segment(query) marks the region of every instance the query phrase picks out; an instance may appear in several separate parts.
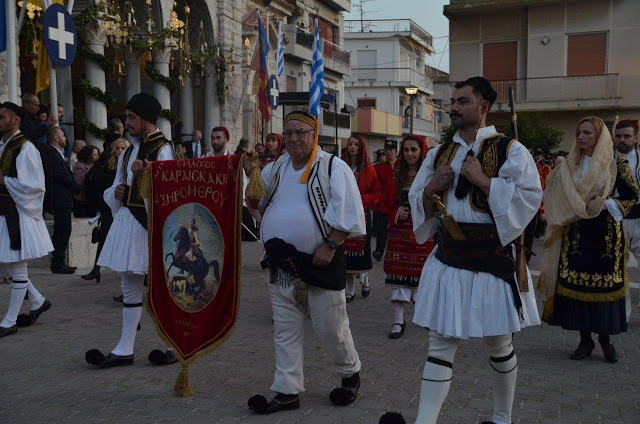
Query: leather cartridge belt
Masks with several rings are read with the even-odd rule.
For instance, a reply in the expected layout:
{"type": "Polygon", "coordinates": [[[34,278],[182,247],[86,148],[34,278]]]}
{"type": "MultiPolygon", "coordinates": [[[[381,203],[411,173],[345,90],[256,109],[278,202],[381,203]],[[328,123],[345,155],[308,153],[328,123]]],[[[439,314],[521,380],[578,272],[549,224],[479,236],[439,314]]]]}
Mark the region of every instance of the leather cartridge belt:
{"type": "Polygon", "coordinates": [[[451,237],[443,226],[439,225],[435,238],[437,245],[436,258],[445,264],[456,268],[479,272],[486,272],[505,280],[512,279],[516,268],[511,245],[505,246],[501,245],[495,224],[472,224],[458,223],[465,236],[465,240],[456,240],[451,237]]]}

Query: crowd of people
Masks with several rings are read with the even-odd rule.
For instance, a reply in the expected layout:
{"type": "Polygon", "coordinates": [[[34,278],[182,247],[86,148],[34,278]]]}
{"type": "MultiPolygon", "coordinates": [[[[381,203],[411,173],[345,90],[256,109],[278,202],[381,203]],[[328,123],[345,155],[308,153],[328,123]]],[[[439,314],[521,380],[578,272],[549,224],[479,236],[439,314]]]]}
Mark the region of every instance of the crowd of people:
{"type": "MultiPolygon", "coordinates": [[[[245,165],[245,177],[254,165],[260,168],[266,193],[256,211],[245,201],[243,212],[243,239],[264,242],[263,267],[267,268],[269,296],[273,310],[275,355],[274,398],[254,395],[247,404],[259,415],[300,408],[300,393],[304,391],[303,360],[303,322],[308,315],[324,349],[334,363],[342,382],[328,395],[333,404],[345,407],[357,399],[362,366],[349,327],[347,305],[356,298],[356,280],[363,299],[371,295],[373,259],[382,262],[391,305],[389,339],[400,339],[406,331],[405,308],[415,302],[413,322],[429,330],[429,345],[421,380],[417,424],[435,423],[452,382],[454,355],[464,339],[482,338],[492,372],[494,408],[490,423],[510,424],[519,363],[513,348],[513,333],[542,322],[579,333],[579,345],[569,358],[581,361],[596,348],[590,334],[595,333],[609,363],[619,360],[611,336],[625,332],[631,307],[625,253],[628,249],[640,259],[640,233],[638,124],[630,119],[615,124],[613,138],[602,119],[592,116],[579,120],[570,151],[552,157],[501,134],[485,120],[497,96],[489,81],[477,76],[455,84],[451,101],[451,123],[457,130],[453,138],[429,150],[422,136],[408,133],[399,143],[388,139],[372,164],[364,135],[352,133],[340,158],[327,152],[318,143],[319,120],[306,112],[296,111],[286,115],[282,134],[268,134],[245,165]],[[535,285],[529,272],[518,267],[519,256],[529,256],[534,237],[544,237],[540,278],[535,285]],[[539,315],[534,292],[541,292],[544,308],[539,315]],[[289,268],[294,260],[305,271],[299,276],[289,268]]],[[[10,306],[0,325],[0,338],[36,321],[52,305],[29,280],[26,261],[52,253],[51,272],[74,273],[64,262],[71,228],[71,217],[101,216],[95,265],[85,279],[100,281],[101,266],[119,273],[121,279],[122,325],[120,341],[109,353],[91,348],[84,357],[90,365],[101,368],[134,364],[133,347],[142,312],[144,284],[148,266],[147,215],[139,187],[145,161],[228,155],[229,130],[219,125],[210,132],[210,149],[197,129],[189,142],[179,144],[168,141],[155,124],[161,109],[155,97],[141,92],[128,101],[125,112],[128,141],[121,120],[111,121],[103,152],[76,139],[69,147],[60,109],[58,121],[39,114],[37,96],[25,95],[22,108],[10,102],[0,105],[0,271],[12,284],[10,306]],[[45,183],[46,167],[52,169],[52,204],[47,208],[45,183]],[[54,218],[54,235],[50,240],[42,216],[49,208],[54,218]],[[30,314],[17,315],[25,297],[32,303],[30,314]],[[46,141],[48,163],[34,145],[46,141]]],[[[151,351],[149,361],[159,366],[177,361],[170,348],[151,351]]],[[[389,413],[379,419],[382,424],[405,423],[400,413],[389,413]]],[[[251,151],[249,140],[241,139],[235,154],[251,151]]]]}

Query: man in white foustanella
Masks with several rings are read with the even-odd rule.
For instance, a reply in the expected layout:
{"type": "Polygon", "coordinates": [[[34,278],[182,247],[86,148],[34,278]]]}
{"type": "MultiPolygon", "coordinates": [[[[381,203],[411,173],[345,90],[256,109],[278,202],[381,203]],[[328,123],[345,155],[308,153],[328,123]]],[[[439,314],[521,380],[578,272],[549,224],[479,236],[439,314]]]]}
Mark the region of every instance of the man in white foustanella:
{"type": "Polygon", "coordinates": [[[22,108],[13,103],[6,102],[0,105],[0,194],[0,276],[7,278],[12,285],[9,308],[0,325],[0,337],[16,334],[19,327],[25,327],[34,323],[40,315],[51,307],[51,302],[40,294],[29,279],[27,261],[48,255],[53,248],[43,217],[43,204],[46,190],[44,169],[40,153],[32,142],[19,130],[22,119],[29,119],[22,108]],[[28,314],[18,314],[26,295],[31,303],[31,308],[28,314]]]}
{"type": "Polygon", "coordinates": [[[253,396],[248,403],[250,408],[261,415],[300,408],[299,394],[304,391],[303,363],[303,326],[307,314],[311,319],[315,332],[342,380],[341,387],[336,388],[328,395],[334,405],[345,406],[355,401],[360,384],[361,363],[355,348],[349,326],[344,292],[346,280],[346,259],[342,244],[349,235],[360,236],[365,234],[365,216],[356,181],[347,164],[318,147],[319,125],[315,117],[305,112],[296,111],[287,115],[284,121],[284,138],[288,152],[262,170],[266,193],[259,206],[262,212],[261,239],[265,241],[265,254],[261,265],[269,270],[268,287],[273,311],[276,370],[271,390],[277,393],[271,401],[260,395],[253,396]]]}
{"type": "MultiPolygon", "coordinates": [[[[638,133],[639,127],[637,122],[630,120],[623,120],[618,123],[615,128],[614,144],[618,154],[626,159],[629,163],[632,173],[636,185],[640,185],[640,153],[637,148],[638,142],[638,133]]],[[[638,202],[625,217],[622,222],[625,235],[629,238],[629,247],[637,262],[640,262],[640,199],[638,202]]],[[[630,292],[628,289],[625,301],[627,322],[631,314],[632,306],[630,292]]]]}
{"type": "MultiPolygon", "coordinates": [[[[136,333],[142,313],[144,285],[145,277],[148,271],[147,205],[140,192],[141,182],[147,162],[158,160],[173,160],[181,157],[173,145],[155,125],[162,107],[155,97],[146,93],[138,93],[130,99],[125,109],[127,131],[133,137],[132,145],[119,156],[114,184],[104,192],[105,203],[111,208],[114,218],[97,265],[109,268],[120,274],[123,297],[122,324],[121,338],[116,347],[107,355],[96,349],[90,349],[84,357],[89,364],[99,367],[109,367],[133,364],[134,358],[133,352],[136,333]]],[[[154,350],[149,354],[149,361],[158,366],[178,362],[171,349],[166,351],[154,350]]]]}
{"type": "MultiPolygon", "coordinates": [[[[416,424],[435,424],[451,384],[454,355],[462,340],[474,337],[483,339],[493,378],[493,418],[483,423],[510,424],[518,364],[512,343],[512,333],[520,331],[523,327],[540,324],[531,278],[527,274],[529,291],[520,291],[516,279],[514,242],[522,233],[540,206],[542,193],[538,172],[532,157],[521,143],[496,132],[493,126],[486,127],[486,116],[497,96],[487,79],[474,77],[456,84],[451,101],[451,122],[458,130],[451,140],[429,151],[410,189],[409,197],[416,241],[422,244],[435,234],[437,246],[424,265],[415,302],[414,323],[430,329],[428,357],[423,371],[420,398],[416,424]],[[439,196],[453,222],[437,208],[433,195],[439,196]],[[464,239],[455,231],[461,230],[464,239]]],[[[386,414],[380,423],[405,423],[399,414],[386,414]]]]}

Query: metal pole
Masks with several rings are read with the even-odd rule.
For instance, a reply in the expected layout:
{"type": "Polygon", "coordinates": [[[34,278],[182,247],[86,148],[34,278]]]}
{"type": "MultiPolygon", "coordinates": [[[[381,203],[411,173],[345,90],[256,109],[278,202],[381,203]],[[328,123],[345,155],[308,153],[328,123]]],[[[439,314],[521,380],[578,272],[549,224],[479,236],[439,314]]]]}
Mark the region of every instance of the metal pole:
{"type": "Polygon", "coordinates": [[[8,68],[7,76],[8,88],[8,99],[10,102],[17,103],[17,57],[16,18],[15,1],[9,0],[5,0],[6,25],[7,23],[6,36],[7,66],[8,68]]]}
{"type": "Polygon", "coordinates": [[[410,98],[410,134],[413,134],[414,116],[414,95],[411,95],[410,98]]]}
{"type": "Polygon", "coordinates": [[[334,114],[335,134],[335,144],[337,147],[338,143],[338,125],[337,120],[338,116],[337,103],[337,95],[335,95],[334,98],[334,114]]]}
{"type": "MultiPolygon", "coordinates": [[[[56,121],[58,118],[58,112],[57,107],[58,103],[57,88],[56,69],[50,57],[48,57],[49,77],[50,81],[49,83],[50,105],[50,114],[56,118],[56,121]]],[[[52,2],[49,0],[42,0],[43,10],[44,14],[52,2]]],[[[55,125],[55,126],[59,126],[59,123],[55,125]]]]}

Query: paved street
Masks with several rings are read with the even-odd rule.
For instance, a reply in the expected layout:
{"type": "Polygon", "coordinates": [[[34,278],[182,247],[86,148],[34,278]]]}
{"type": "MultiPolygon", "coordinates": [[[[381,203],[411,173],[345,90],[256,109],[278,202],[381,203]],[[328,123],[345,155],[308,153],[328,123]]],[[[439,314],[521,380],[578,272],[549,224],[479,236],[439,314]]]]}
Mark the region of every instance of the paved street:
{"type": "MultiPolygon", "coordinates": [[[[189,367],[194,397],[182,398],[173,395],[172,387],[180,366],[154,367],[147,362],[146,355],[161,344],[150,318],[144,313],[135,349],[136,361],[133,366],[103,370],[92,369],[84,362],[84,352],[92,347],[107,351],[115,346],[120,334],[121,306],[110,298],[120,293],[117,275],[104,271],[101,284],[87,283],[78,276],[55,276],[44,270],[32,270],[31,278],[44,295],[51,299],[53,306],[33,327],[20,330],[18,334],[0,340],[0,423],[89,423],[98,422],[139,423],[357,423],[376,424],[380,415],[387,410],[400,410],[409,421],[416,416],[422,369],[427,356],[427,330],[409,323],[404,338],[392,341],[386,337],[393,323],[388,290],[383,287],[382,263],[376,263],[371,279],[372,295],[364,300],[359,294],[348,308],[354,340],[363,364],[361,388],[357,402],[345,408],[332,407],[327,395],[340,381],[308,325],[305,352],[306,389],[300,410],[268,416],[256,416],[249,411],[246,400],[255,393],[268,394],[274,370],[271,311],[263,275],[257,262],[261,246],[257,243],[245,243],[243,247],[243,280],[239,319],[234,334],[224,346],[189,367]]],[[[567,356],[578,344],[578,335],[544,325],[517,333],[514,342],[519,361],[519,375],[513,414],[513,423],[561,423],[565,424],[622,423],[640,423],[640,317],[637,306],[640,290],[634,289],[634,309],[628,333],[612,338],[621,358],[617,365],[605,362],[599,345],[591,358],[583,361],[570,361],[567,356]]],[[[475,423],[491,417],[492,404],[490,368],[482,344],[476,340],[463,343],[456,356],[453,383],[439,423],[475,423]]],[[[10,285],[0,285],[0,313],[4,314],[9,300],[10,285]]],[[[640,281],[638,270],[632,270],[631,281],[640,281]]],[[[534,258],[531,269],[537,269],[539,259],[534,258]]],[[[413,315],[410,307],[407,320],[413,315]]]]}

